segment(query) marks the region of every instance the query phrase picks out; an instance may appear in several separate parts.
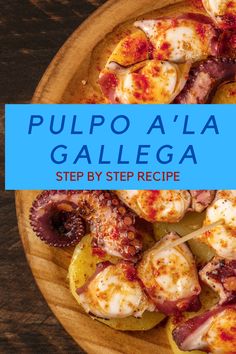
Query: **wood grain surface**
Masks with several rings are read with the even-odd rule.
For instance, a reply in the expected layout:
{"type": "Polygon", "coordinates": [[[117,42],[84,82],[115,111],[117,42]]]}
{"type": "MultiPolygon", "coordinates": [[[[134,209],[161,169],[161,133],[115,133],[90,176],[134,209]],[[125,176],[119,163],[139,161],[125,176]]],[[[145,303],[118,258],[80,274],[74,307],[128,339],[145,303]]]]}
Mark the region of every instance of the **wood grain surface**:
{"type": "Polygon", "coordinates": [[[5,354],[17,353],[38,354],[49,353],[85,353],[63,329],[49,308],[37,287],[25,257],[18,231],[15,211],[14,192],[3,192],[4,186],[4,108],[3,103],[22,103],[29,102],[40,79],[53,57],[68,37],[89,14],[106,1],[104,0],[12,0],[8,1],[0,0],[0,39],[1,43],[0,58],[0,71],[1,75],[0,94],[0,188],[0,235],[1,239],[0,256],[0,352],[5,354]]]}

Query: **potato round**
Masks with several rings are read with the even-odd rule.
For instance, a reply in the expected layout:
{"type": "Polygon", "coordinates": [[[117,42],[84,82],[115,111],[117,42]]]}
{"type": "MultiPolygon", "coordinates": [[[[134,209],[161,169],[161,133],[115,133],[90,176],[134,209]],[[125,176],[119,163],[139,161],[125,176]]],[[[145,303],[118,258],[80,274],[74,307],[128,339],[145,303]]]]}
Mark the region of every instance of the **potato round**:
{"type": "Polygon", "coordinates": [[[236,82],[232,82],[232,83],[223,84],[223,85],[219,87],[212,101],[212,103],[217,104],[235,104],[236,102],[236,82]]]}

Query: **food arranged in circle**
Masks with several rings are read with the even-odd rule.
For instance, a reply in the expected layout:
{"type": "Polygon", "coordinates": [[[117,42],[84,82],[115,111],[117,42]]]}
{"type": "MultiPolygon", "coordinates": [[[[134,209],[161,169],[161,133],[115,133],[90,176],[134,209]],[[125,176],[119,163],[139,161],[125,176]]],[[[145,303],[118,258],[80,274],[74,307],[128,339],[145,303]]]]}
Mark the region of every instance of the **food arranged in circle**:
{"type": "MultiPolygon", "coordinates": [[[[36,235],[50,246],[59,247],[75,246],[68,274],[71,292],[78,303],[89,316],[115,329],[133,331],[150,329],[165,322],[172,351],[178,353],[188,351],[231,354],[236,353],[236,191],[232,190],[125,190],[118,191],[43,191],[37,197],[30,210],[30,223],[36,235]]],[[[95,103],[149,104],[236,103],[236,0],[201,0],[184,2],[137,18],[110,34],[93,54],[93,67],[83,81],[78,102],[95,103]]]]}
{"type": "Polygon", "coordinates": [[[60,247],[77,244],[71,262],[68,275],[71,293],[86,313],[95,319],[119,330],[148,330],[166,320],[168,334],[172,348],[177,354],[177,346],[183,351],[196,350],[217,353],[216,348],[221,348],[219,353],[235,353],[236,297],[236,247],[235,243],[236,215],[236,191],[190,190],[175,191],[171,190],[134,190],[126,191],[42,191],[33,203],[30,212],[30,223],[37,236],[51,246],[60,247]]]}

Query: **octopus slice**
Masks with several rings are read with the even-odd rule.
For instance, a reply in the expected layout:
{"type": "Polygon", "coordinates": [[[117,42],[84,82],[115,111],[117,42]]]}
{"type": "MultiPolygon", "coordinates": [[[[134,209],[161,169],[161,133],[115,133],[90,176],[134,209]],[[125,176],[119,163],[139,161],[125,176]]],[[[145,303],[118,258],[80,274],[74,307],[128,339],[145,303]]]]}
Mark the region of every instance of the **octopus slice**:
{"type": "Polygon", "coordinates": [[[173,333],[173,337],[179,348],[184,351],[200,350],[205,351],[208,353],[221,354],[234,354],[236,346],[236,305],[217,306],[213,309],[191,319],[181,324],[174,329],[173,333]]]}
{"type": "Polygon", "coordinates": [[[147,37],[141,30],[138,30],[128,35],[121,40],[117,45],[108,60],[107,64],[109,65],[110,62],[115,62],[122,66],[126,67],[149,59],[151,58],[151,45],[147,37]]]}
{"type": "Polygon", "coordinates": [[[236,30],[226,30],[224,31],[223,31],[219,39],[219,45],[218,52],[218,56],[223,57],[234,58],[235,60],[236,56],[236,30]]]}
{"type": "Polygon", "coordinates": [[[80,304],[86,312],[105,319],[116,318],[124,318],[130,316],[141,317],[145,310],[154,311],[155,307],[148,299],[143,290],[140,282],[137,277],[135,268],[132,263],[125,261],[121,261],[115,265],[108,262],[104,262],[97,265],[97,269],[92,277],[87,280],[83,287],[77,289],[80,304]]]}
{"type": "Polygon", "coordinates": [[[198,237],[198,240],[205,243],[213,249],[218,256],[224,259],[232,260],[236,259],[236,195],[236,190],[220,190],[216,192],[216,197],[212,204],[207,208],[204,224],[207,225],[211,224],[221,219],[223,223],[215,227],[209,231],[204,233],[198,237]]]}
{"type": "Polygon", "coordinates": [[[165,222],[174,223],[180,221],[183,217],[187,211],[189,207],[191,202],[191,198],[190,193],[186,190],[121,190],[120,191],[116,191],[116,193],[121,200],[133,210],[135,211],[138,216],[150,222],[165,222]]]}
{"type": "Polygon", "coordinates": [[[201,104],[209,102],[217,87],[223,82],[230,81],[234,81],[236,76],[236,60],[228,58],[211,58],[204,61],[200,62],[193,66],[190,71],[189,78],[184,88],[180,94],[175,98],[174,103],[183,104],[201,104]]]}
{"type": "Polygon", "coordinates": [[[179,65],[167,61],[147,60],[135,65],[125,68],[114,62],[109,63],[101,72],[99,78],[99,84],[104,95],[110,103],[136,104],[141,103],[170,103],[181,91],[186,83],[191,64],[190,63],[180,64],[179,65]]]}
{"type": "Polygon", "coordinates": [[[148,19],[137,21],[135,22],[135,26],[144,31],[153,46],[152,57],[159,60],[169,60],[175,62],[184,62],[190,60],[193,62],[204,59],[211,55],[216,55],[218,46],[218,38],[219,32],[215,27],[212,21],[209,17],[199,14],[187,13],[180,16],[172,18],[165,17],[157,19],[148,19]]]}
{"type": "Polygon", "coordinates": [[[236,1],[234,0],[202,0],[203,5],[206,11],[217,24],[219,26],[223,28],[224,29],[228,28],[232,28],[236,29],[236,1]]]}
{"type": "Polygon", "coordinates": [[[214,257],[199,273],[201,280],[209,286],[215,291],[219,294],[220,299],[219,304],[221,305],[227,302],[234,301],[236,300],[236,260],[226,260],[218,257],[214,257]]]}
{"type": "MultiPolygon", "coordinates": [[[[52,222],[54,219],[54,204],[59,208],[71,208],[75,214],[84,219],[90,226],[90,230],[93,236],[93,249],[96,254],[102,251],[114,256],[135,260],[140,254],[142,247],[142,242],[139,234],[134,226],[135,220],[135,214],[131,211],[112,193],[104,191],[44,191],[37,197],[32,206],[30,214],[30,220],[33,229],[40,238],[49,240],[57,243],[58,237],[58,232],[55,232],[55,227],[52,227],[52,222]]],[[[68,234],[73,230],[73,236],[76,231],[76,227],[71,230],[68,225],[68,234]]],[[[60,240],[64,238],[67,239],[64,234],[64,229],[62,229],[60,240]]],[[[78,237],[77,242],[81,239],[81,233],[78,237]]],[[[71,223],[72,227],[75,224],[71,223]]]]}
{"type": "Polygon", "coordinates": [[[215,197],[216,191],[212,190],[190,190],[191,198],[192,196],[191,203],[191,210],[201,213],[203,211],[210,205],[215,197]]]}
{"type": "Polygon", "coordinates": [[[159,311],[167,315],[176,315],[186,310],[195,311],[199,310],[200,304],[198,296],[201,292],[201,288],[199,284],[197,271],[193,255],[185,244],[171,248],[163,248],[173,241],[177,240],[179,237],[176,233],[171,233],[167,235],[151,249],[145,252],[137,267],[137,273],[143,284],[147,293],[156,306],[159,311]]]}

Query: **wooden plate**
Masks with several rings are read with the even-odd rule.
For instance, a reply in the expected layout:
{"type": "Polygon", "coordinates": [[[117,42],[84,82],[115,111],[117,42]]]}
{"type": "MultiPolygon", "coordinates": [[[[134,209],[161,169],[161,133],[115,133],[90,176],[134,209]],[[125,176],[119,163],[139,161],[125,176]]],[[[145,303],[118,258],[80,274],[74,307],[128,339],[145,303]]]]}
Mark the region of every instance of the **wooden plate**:
{"type": "MultiPolygon", "coordinates": [[[[80,311],[79,307],[69,292],[67,277],[67,272],[73,248],[64,250],[49,247],[39,240],[32,231],[28,219],[30,206],[38,191],[17,191],[16,196],[16,206],[20,233],[27,258],[37,283],[48,304],[65,329],[84,350],[89,353],[101,353],[105,354],[122,353],[128,354],[141,353],[148,353],[167,354],[171,353],[166,336],[164,327],[159,327],[146,332],[119,332],[91,319],[80,311]]],[[[169,4],[180,2],[175,0],[109,0],[74,32],[58,53],[46,71],[33,97],[33,103],[69,103],[74,102],[74,93],[81,77],[87,73],[90,58],[94,47],[117,25],[127,20],[154,9],[163,7],[169,4]]]]}

